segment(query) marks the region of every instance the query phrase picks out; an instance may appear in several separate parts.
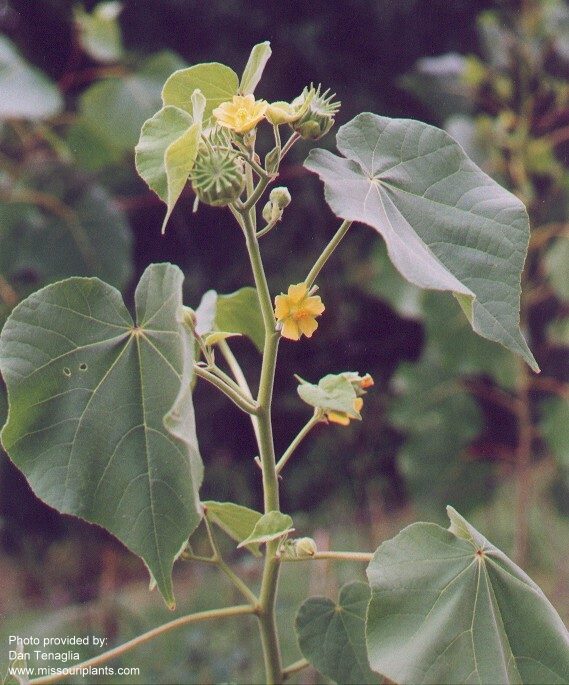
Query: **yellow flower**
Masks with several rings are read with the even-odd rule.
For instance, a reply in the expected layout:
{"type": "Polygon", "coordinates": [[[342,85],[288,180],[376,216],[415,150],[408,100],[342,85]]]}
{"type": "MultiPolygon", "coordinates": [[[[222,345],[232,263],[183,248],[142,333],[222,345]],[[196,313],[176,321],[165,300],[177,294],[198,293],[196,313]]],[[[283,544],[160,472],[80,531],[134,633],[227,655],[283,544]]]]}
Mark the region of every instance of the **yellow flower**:
{"type": "MultiPolygon", "coordinates": [[[[350,421],[353,417],[349,416],[346,412],[342,412],[330,410],[330,411],[325,412],[326,417],[330,422],[339,424],[345,426],[349,425],[350,421]]],[[[360,396],[354,399],[354,410],[359,413],[363,406],[363,400],[360,396]]]]}
{"type": "Polygon", "coordinates": [[[245,96],[241,96],[237,95],[233,96],[232,101],[224,102],[214,109],[213,113],[219,125],[229,128],[240,134],[246,133],[254,128],[264,117],[268,106],[267,102],[263,100],[255,101],[254,96],[250,94],[245,96]]]}
{"type": "Polygon", "coordinates": [[[291,340],[297,340],[303,335],[311,337],[318,325],[315,319],[322,314],[325,308],[319,296],[310,296],[305,282],[289,286],[287,295],[283,294],[275,297],[275,315],[278,322],[282,324],[282,336],[291,340]]]}

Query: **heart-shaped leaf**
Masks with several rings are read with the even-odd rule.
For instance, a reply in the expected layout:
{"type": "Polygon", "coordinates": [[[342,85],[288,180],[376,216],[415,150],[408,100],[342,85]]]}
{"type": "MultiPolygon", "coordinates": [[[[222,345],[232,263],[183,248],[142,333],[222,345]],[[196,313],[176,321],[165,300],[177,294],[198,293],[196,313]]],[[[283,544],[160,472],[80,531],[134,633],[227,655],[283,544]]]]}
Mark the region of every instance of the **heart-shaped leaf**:
{"type": "Polygon", "coordinates": [[[237,93],[239,86],[239,80],[237,74],[230,68],[222,64],[213,62],[200,64],[184,69],[178,70],[169,77],[164,85],[162,92],[163,105],[174,105],[192,114],[192,93],[198,88],[206,98],[206,104],[204,112],[204,121],[211,117],[212,111],[223,102],[229,101],[237,93]]]}
{"type": "Polygon", "coordinates": [[[212,290],[205,292],[196,311],[196,332],[203,336],[211,332],[220,332],[245,335],[251,340],[262,354],[265,336],[262,315],[256,290],[252,287],[244,287],[233,293],[221,295],[212,290]]]}
{"type": "MultiPolygon", "coordinates": [[[[251,535],[251,534],[262,515],[258,512],[250,509],[246,507],[229,502],[223,502],[207,501],[203,503],[207,519],[213,522],[234,540],[240,543],[251,535]]],[[[247,547],[256,556],[260,555],[259,544],[252,544],[247,547]]]]}
{"type": "Polygon", "coordinates": [[[83,92],[79,99],[80,120],[101,143],[120,155],[131,153],[139,138],[141,125],[161,107],[160,93],[164,81],[174,69],[179,69],[183,63],[175,53],[164,51],[155,54],[143,62],[138,70],[122,78],[112,77],[98,81],[83,92]]]}
{"type": "Polygon", "coordinates": [[[135,149],[135,162],[137,171],[149,186],[164,202],[168,202],[168,179],[165,161],[166,150],[189,130],[193,122],[191,115],[177,107],[167,106],[160,110],[143,124],[139,141],[135,149]]]}
{"type": "Polygon", "coordinates": [[[162,226],[163,233],[175,205],[187,182],[197,156],[202,128],[200,123],[193,123],[192,117],[182,109],[172,106],[168,106],[163,108],[144,123],[139,141],[135,149],[135,164],[139,174],[167,205],[167,211],[162,226]]]}
{"type": "Polygon", "coordinates": [[[241,79],[239,91],[244,95],[253,93],[261,78],[266,64],[272,53],[269,40],[256,45],[252,49],[241,79]]]}
{"type": "Polygon", "coordinates": [[[167,212],[163,221],[161,233],[165,233],[165,228],[176,203],[180,196],[187,182],[197,156],[201,134],[201,124],[195,122],[182,136],[170,144],[166,150],[164,157],[164,163],[167,179],[167,212]]]}
{"type": "Polygon", "coordinates": [[[527,213],[521,201],[500,186],[474,164],[455,141],[444,131],[417,121],[385,118],[365,112],[340,128],[337,138],[338,149],[346,158],[342,158],[324,150],[312,150],[304,165],[324,180],[326,201],[339,218],[367,223],[385,238],[390,259],[405,278],[419,287],[454,292],[474,330],[484,337],[500,343],[523,357],[535,371],[538,367],[519,329],[520,278],[529,239],[529,225],[527,213]]]}
{"type": "Polygon", "coordinates": [[[239,547],[262,544],[284,537],[293,530],[291,517],[278,511],[270,511],[262,516],[257,522],[249,536],[242,541],[238,546],[239,547]]]}
{"type": "Polygon", "coordinates": [[[491,685],[497,683],[566,683],[569,679],[569,635],[561,620],[539,587],[503,553],[490,543],[452,508],[447,507],[451,525],[448,530],[434,524],[418,523],[405,528],[401,533],[378,548],[367,572],[372,592],[366,627],[368,654],[371,667],[396,683],[475,683],[491,685]]]}
{"type": "Polygon", "coordinates": [[[133,321],[117,290],[95,278],[72,278],[47,287],[31,295],[14,309],[0,336],[0,368],[8,389],[9,417],[1,435],[3,446],[28,480],[36,495],[62,513],[73,514],[107,529],[144,560],[169,606],[174,606],[171,573],[173,563],[184,543],[202,518],[197,492],[202,478],[202,466],[197,444],[192,404],[188,392],[193,347],[190,333],[178,322],[183,276],[178,268],[168,264],[151,265],[142,276],[135,293],[137,323],[133,321]],[[162,421],[167,413],[170,431],[162,421]]]}
{"type": "Polygon", "coordinates": [[[368,665],[365,638],[365,619],[370,596],[370,587],[363,582],[353,582],[341,588],[337,604],[325,597],[313,597],[306,600],[301,606],[296,617],[295,626],[301,651],[304,656],[317,670],[337,683],[360,685],[381,683],[380,677],[372,672],[368,665]]]}
{"type": "Polygon", "coordinates": [[[38,120],[46,119],[58,113],[63,107],[63,99],[57,87],[41,72],[34,68],[21,58],[12,42],[4,36],[0,36],[0,91],[2,95],[0,99],[0,120],[15,118],[38,120]]]}

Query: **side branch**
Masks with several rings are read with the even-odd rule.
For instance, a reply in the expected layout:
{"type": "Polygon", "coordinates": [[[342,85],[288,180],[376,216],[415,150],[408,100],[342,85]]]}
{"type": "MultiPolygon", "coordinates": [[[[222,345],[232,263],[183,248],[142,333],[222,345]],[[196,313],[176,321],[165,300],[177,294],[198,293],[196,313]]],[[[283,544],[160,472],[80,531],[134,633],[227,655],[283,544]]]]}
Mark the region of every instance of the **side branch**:
{"type": "Polygon", "coordinates": [[[352,222],[345,220],[342,223],[336,233],[330,241],[310,271],[305,280],[307,288],[310,289],[321,270],[324,266],[351,226],[352,222]]]}
{"type": "Polygon", "coordinates": [[[321,560],[354,561],[357,562],[369,563],[373,558],[373,553],[361,552],[326,551],[316,552],[313,556],[291,557],[281,557],[282,562],[316,561],[321,560]]]}
{"type": "MultiPolygon", "coordinates": [[[[213,619],[254,614],[256,609],[249,605],[237,605],[230,607],[205,611],[187,615],[171,621],[147,632],[123,644],[95,657],[73,666],[69,670],[94,667],[101,665],[165,633],[190,624],[213,619]]],[[[74,674],[70,672],[32,679],[29,685],[46,685],[59,682],[74,674]]]]}
{"type": "Polygon", "coordinates": [[[241,409],[247,413],[254,415],[259,411],[257,405],[250,401],[244,396],[208,370],[198,365],[194,365],[194,371],[197,376],[206,380],[217,388],[222,392],[230,399],[241,409]]]}

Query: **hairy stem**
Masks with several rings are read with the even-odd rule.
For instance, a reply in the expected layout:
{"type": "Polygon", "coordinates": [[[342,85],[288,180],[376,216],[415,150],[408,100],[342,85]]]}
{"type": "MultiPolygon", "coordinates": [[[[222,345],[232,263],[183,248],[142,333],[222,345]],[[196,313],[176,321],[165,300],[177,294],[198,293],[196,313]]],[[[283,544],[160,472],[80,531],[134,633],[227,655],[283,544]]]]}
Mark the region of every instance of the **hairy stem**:
{"type": "Polygon", "coordinates": [[[284,562],[310,561],[325,560],[353,561],[358,562],[369,563],[373,557],[373,553],[361,552],[326,551],[317,552],[312,556],[284,558],[281,560],[284,562]]]}
{"type": "MultiPolygon", "coordinates": [[[[163,634],[190,624],[208,620],[237,616],[250,615],[255,614],[255,608],[250,605],[237,605],[224,608],[205,611],[187,615],[176,619],[151,630],[121,645],[79,664],[74,665],[74,669],[94,667],[99,666],[163,634]]],[[[71,676],[71,671],[67,674],[61,672],[51,676],[37,678],[29,681],[35,685],[46,685],[59,682],[71,676]]]]}
{"type": "Polygon", "coordinates": [[[353,222],[345,220],[342,223],[336,233],[330,241],[310,271],[305,280],[308,290],[313,285],[318,275],[328,260],[347,232],[353,222]]]}
{"type": "MultiPolygon", "coordinates": [[[[273,439],[271,413],[274,379],[280,334],[275,331],[275,321],[272,303],[255,230],[255,224],[251,216],[253,211],[241,213],[246,242],[264,323],[265,337],[262,364],[257,401],[258,407],[258,445],[262,472],[265,513],[280,510],[279,497],[279,487],[273,439]]],[[[277,557],[279,541],[267,544],[259,601],[260,606],[258,616],[267,683],[282,683],[282,665],[276,621],[275,605],[278,583],[280,561],[277,557]]]]}
{"type": "Polygon", "coordinates": [[[287,679],[298,672],[310,666],[308,660],[303,658],[295,662],[287,667],[283,669],[283,680],[287,679]]]}
{"type": "Polygon", "coordinates": [[[245,412],[254,415],[259,409],[249,400],[217,376],[201,366],[194,365],[194,371],[197,376],[206,380],[220,390],[240,408],[245,412]]]}
{"type": "MultiPolygon", "coordinates": [[[[254,402],[248,382],[241,368],[230,347],[226,341],[222,340],[218,345],[218,346],[239,386],[247,398],[254,402]]],[[[251,415],[251,420],[257,443],[259,443],[259,428],[257,416],[251,415]]]]}
{"type": "Polygon", "coordinates": [[[315,425],[321,421],[319,413],[315,413],[300,431],[280,458],[276,465],[276,473],[279,474],[293,454],[304,438],[305,438],[315,425]]]}

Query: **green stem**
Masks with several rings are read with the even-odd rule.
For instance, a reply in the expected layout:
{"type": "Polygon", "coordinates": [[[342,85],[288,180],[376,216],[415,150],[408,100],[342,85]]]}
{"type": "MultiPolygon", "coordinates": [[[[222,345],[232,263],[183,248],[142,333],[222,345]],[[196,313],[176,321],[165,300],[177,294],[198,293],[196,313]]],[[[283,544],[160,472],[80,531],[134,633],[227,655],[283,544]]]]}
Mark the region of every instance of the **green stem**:
{"type": "Polygon", "coordinates": [[[248,211],[254,207],[265,191],[271,180],[270,178],[262,178],[257,185],[250,195],[247,200],[240,208],[241,211],[248,211]]]}
{"type": "MultiPolygon", "coordinates": [[[[74,669],[96,667],[118,657],[131,650],[153,639],[170,631],[195,623],[207,620],[237,616],[250,615],[255,613],[255,608],[250,605],[238,605],[219,609],[215,609],[187,615],[176,619],[151,630],[115,648],[79,664],[74,665],[74,669]]],[[[72,675],[72,673],[58,673],[54,675],[32,679],[29,684],[40,685],[49,685],[53,683],[58,683],[72,675]]]]}
{"type": "Polygon", "coordinates": [[[250,169],[255,171],[260,178],[265,180],[270,181],[271,177],[265,170],[265,169],[256,162],[245,146],[239,145],[239,148],[241,152],[241,157],[243,158],[250,169]]]}
{"type": "MultiPolygon", "coordinates": [[[[248,382],[241,368],[230,347],[226,341],[222,340],[218,345],[218,346],[228,365],[236,380],[238,385],[249,400],[254,401],[248,382]]],[[[251,420],[257,443],[259,443],[259,426],[257,417],[251,414],[251,420]]]]}
{"type": "Polygon", "coordinates": [[[224,561],[212,530],[206,515],[204,521],[208,538],[213,553],[212,562],[220,569],[251,604],[253,607],[258,608],[258,599],[246,584],[224,561]]]}
{"type": "Polygon", "coordinates": [[[276,621],[276,599],[280,564],[276,556],[279,545],[278,541],[267,545],[259,603],[260,609],[257,614],[258,618],[267,684],[275,685],[283,681],[282,665],[278,632],[276,621]]]}
{"type": "Polygon", "coordinates": [[[319,423],[321,419],[320,412],[316,412],[305,425],[291,443],[284,453],[276,465],[276,473],[279,474],[304,438],[305,438],[315,425],[319,423]]]}
{"type": "Polygon", "coordinates": [[[298,672],[310,666],[310,662],[306,659],[303,658],[295,662],[287,667],[283,669],[283,680],[287,679],[298,672]]]}
{"type": "Polygon", "coordinates": [[[290,150],[295,143],[299,140],[301,136],[298,133],[294,132],[290,137],[282,148],[280,158],[283,159],[290,150]]]}
{"type": "Polygon", "coordinates": [[[212,373],[204,368],[194,364],[194,371],[197,376],[206,380],[217,388],[222,392],[230,399],[241,409],[245,412],[253,415],[257,413],[258,408],[240,393],[236,392],[236,390],[228,385],[222,380],[212,373]]]}
{"type": "MultiPolygon", "coordinates": [[[[248,252],[254,277],[265,329],[265,338],[258,396],[258,445],[262,471],[265,513],[280,510],[279,497],[279,487],[272,431],[271,413],[274,379],[280,334],[275,331],[275,321],[272,303],[251,212],[241,213],[248,252]]],[[[267,544],[259,601],[260,605],[258,616],[267,683],[282,683],[282,667],[275,608],[280,562],[277,556],[279,541],[267,544]]]]}
{"type": "Polygon", "coordinates": [[[263,229],[259,230],[256,234],[257,238],[260,238],[267,234],[279,223],[280,219],[279,219],[275,221],[270,221],[263,229]]]}
{"type": "Polygon", "coordinates": [[[310,289],[321,270],[324,266],[349,229],[352,222],[344,220],[341,225],[312,268],[305,280],[308,289],[310,289]]]}
{"type": "Polygon", "coordinates": [[[373,553],[361,552],[324,551],[322,552],[318,552],[312,556],[283,558],[282,562],[289,562],[327,560],[354,561],[358,562],[369,563],[373,558],[373,553]]]}
{"type": "MultiPolygon", "coordinates": [[[[262,314],[266,337],[265,346],[267,342],[267,339],[274,335],[276,323],[274,315],[272,302],[265,274],[254,225],[250,212],[244,212],[241,216],[245,235],[246,245],[250,260],[262,314]]],[[[275,360],[271,359],[267,361],[263,357],[263,365],[274,363],[275,360]]]]}

